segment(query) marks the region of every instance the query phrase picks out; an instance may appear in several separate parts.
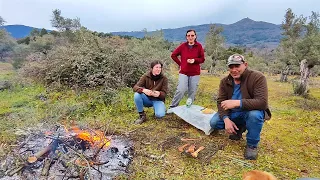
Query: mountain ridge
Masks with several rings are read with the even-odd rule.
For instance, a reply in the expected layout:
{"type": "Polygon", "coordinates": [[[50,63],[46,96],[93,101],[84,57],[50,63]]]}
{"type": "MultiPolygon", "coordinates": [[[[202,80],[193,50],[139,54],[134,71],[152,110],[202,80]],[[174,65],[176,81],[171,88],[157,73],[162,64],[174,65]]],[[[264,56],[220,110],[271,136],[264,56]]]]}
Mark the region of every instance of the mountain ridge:
{"type": "MultiPolygon", "coordinates": [[[[172,28],[160,29],[163,31],[165,39],[175,42],[180,42],[185,41],[185,32],[189,29],[195,29],[197,33],[197,40],[202,43],[204,43],[206,34],[208,33],[211,25],[215,25],[224,29],[221,34],[225,39],[225,41],[228,45],[256,47],[275,47],[279,44],[282,37],[281,32],[281,25],[271,23],[262,21],[255,21],[247,17],[240,20],[234,23],[230,24],[215,23],[211,24],[192,25],[176,28],[172,28]]],[[[123,35],[132,36],[140,38],[144,37],[145,32],[141,31],[121,31],[117,32],[111,32],[112,34],[119,35],[123,35]]],[[[151,31],[147,33],[151,34],[157,31],[151,31]]]]}
{"type": "Polygon", "coordinates": [[[12,36],[17,39],[23,38],[29,35],[33,28],[34,30],[34,28],[40,31],[43,28],[37,28],[25,25],[15,24],[12,25],[10,25],[0,26],[0,28],[3,28],[4,29],[12,35],[10,36],[12,36]]]}
{"type": "MultiPolygon", "coordinates": [[[[281,32],[281,25],[271,23],[262,21],[256,21],[251,19],[247,17],[240,20],[232,24],[212,23],[224,29],[222,33],[221,33],[224,38],[227,45],[245,46],[254,47],[264,46],[273,47],[278,45],[282,37],[281,32]]],[[[176,28],[170,28],[162,29],[165,39],[172,42],[181,42],[185,41],[185,32],[189,29],[195,29],[197,33],[197,40],[204,44],[206,35],[209,31],[211,24],[201,24],[199,25],[192,25],[176,28]]],[[[23,25],[7,25],[0,27],[7,30],[13,37],[18,39],[25,37],[30,33],[33,28],[29,26],[23,25]]],[[[112,34],[125,36],[123,35],[131,36],[139,38],[143,38],[145,36],[145,32],[141,31],[119,31],[117,32],[111,32],[112,34]]],[[[155,31],[151,31],[147,33],[150,34],[157,32],[155,31]]],[[[42,28],[35,28],[40,30],[42,28]]]]}

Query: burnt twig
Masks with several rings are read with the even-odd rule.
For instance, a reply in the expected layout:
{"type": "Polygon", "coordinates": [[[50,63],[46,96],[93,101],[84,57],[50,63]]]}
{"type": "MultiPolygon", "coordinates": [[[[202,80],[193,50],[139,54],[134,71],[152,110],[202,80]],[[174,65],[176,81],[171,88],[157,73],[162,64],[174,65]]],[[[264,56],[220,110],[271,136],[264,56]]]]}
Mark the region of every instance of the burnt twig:
{"type": "Polygon", "coordinates": [[[25,164],[20,165],[18,168],[14,168],[6,172],[7,175],[10,176],[10,177],[19,172],[23,169],[25,168],[25,164]]]}
{"type": "Polygon", "coordinates": [[[96,161],[96,159],[101,150],[101,148],[102,150],[105,145],[104,143],[97,151],[92,158],[93,161],[96,161]]]}
{"type": "Polygon", "coordinates": [[[94,167],[92,167],[93,169],[97,171],[100,175],[100,180],[102,180],[103,175],[101,171],[98,169],[94,167]]]}
{"type": "Polygon", "coordinates": [[[44,165],[42,170],[41,173],[42,176],[48,176],[49,175],[49,171],[52,163],[53,162],[53,158],[46,158],[44,161],[44,165]]]}

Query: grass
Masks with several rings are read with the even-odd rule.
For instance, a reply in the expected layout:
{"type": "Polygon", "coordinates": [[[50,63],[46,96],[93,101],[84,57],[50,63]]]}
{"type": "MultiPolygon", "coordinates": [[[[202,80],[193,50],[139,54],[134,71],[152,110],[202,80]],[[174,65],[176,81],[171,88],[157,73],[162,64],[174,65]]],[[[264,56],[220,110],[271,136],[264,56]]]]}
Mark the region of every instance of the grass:
{"type": "Polygon", "coordinates": [[[8,63],[4,63],[0,62],[0,80],[6,80],[12,78],[12,77],[14,74],[14,72],[12,70],[12,65],[8,63]]]}
{"type": "MultiPolygon", "coordinates": [[[[59,122],[70,122],[75,121],[79,124],[85,125],[95,128],[108,127],[108,133],[125,135],[134,141],[135,147],[135,155],[129,170],[129,174],[120,176],[116,179],[237,179],[241,179],[242,173],[252,169],[257,169],[270,172],[280,179],[296,179],[300,177],[320,177],[320,130],[320,103],[319,78],[313,78],[310,84],[311,98],[305,99],[293,95],[292,85],[288,83],[275,82],[276,77],[268,77],[269,97],[269,103],[273,116],[271,120],[265,123],[262,132],[258,160],[254,161],[244,160],[243,155],[245,140],[236,142],[229,140],[227,135],[222,132],[215,132],[208,136],[193,127],[174,115],[167,115],[161,120],[153,119],[153,109],[147,109],[148,121],[141,125],[134,125],[133,123],[137,116],[133,102],[133,93],[131,89],[121,89],[116,97],[112,98],[112,106],[106,106],[100,91],[90,91],[76,92],[72,90],[62,90],[58,91],[46,89],[41,85],[32,83],[24,84],[20,82],[15,82],[15,73],[9,64],[0,63],[0,79],[12,80],[14,85],[11,89],[0,92],[0,141],[1,147],[0,156],[4,156],[9,149],[10,144],[14,144],[19,137],[15,132],[29,128],[33,125],[41,123],[52,124],[59,122]],[[177,148],[184,143],[179,139],[183,137],[196,138],[195,145],[200,146],[205,146],[205,148],[196,159],[178,151],[177,148]]],[[[202,75],[195,104],[216,109],[214,98],[216,97],[220,78],[207,75],[202,75]]],[[[166,104],[169,105],[171,99],[167,99],[166,104]]],[[[181,104],[186,103],[184,98],[181,104]]]]}

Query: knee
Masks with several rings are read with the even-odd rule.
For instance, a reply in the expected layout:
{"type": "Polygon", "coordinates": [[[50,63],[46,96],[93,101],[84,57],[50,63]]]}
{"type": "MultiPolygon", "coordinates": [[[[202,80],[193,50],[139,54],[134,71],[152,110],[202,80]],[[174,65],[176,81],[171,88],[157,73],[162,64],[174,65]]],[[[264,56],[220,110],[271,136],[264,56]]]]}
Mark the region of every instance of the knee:
{"type": "Polygon", "coordinates": [[[185,93],[187,90],[187,88],[185,87],[178,87],[177,90],[178,93],[185,93]]]}
{"type": "Polygon", "coordinates": [[[134,100],[137,100],[141,98],[141,94],[140,94],[136,92],[134,94],[134,100]]]}
{"type": "Polygon", "coordinates": [[[218,113],[214,113],[216,114],[211,118],[210,123],[211,128],[216,128],[217,123],[220,119],[220,118],[218,113]]]}
{"type": "Polygon", "coordinates": [[[162,112],[156,112],[155,115],[156,118],[161,118],[165,116],[165,111],[160,111],[162,112]]]}
{"type": "Polygon", "coordinates": [[[264,112],[261,110],[253,110],[248,112],[247,120],[250,122],[256,123],[257,122],[263,122],[264,120],[264,112]]]}
{"type": "Polygon", "coordinates": [[[177,91],[183,93],[188,90],[186,89],[188,88],[186,84],[181,84],[179,83],[177,87],[177,91]]]}

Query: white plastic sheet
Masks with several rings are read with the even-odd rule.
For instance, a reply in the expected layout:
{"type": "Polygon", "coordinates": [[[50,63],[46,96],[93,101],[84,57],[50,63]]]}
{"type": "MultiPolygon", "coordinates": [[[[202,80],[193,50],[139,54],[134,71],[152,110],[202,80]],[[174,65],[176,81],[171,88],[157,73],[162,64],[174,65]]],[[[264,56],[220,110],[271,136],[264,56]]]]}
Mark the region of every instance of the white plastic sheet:
{"type": "Polygon", "coordinates": [[[210,134],[213,130],[210,125],[210,121],[213,116],[216,112],[215,112],[211,114],[205,114],[201,112],[201,111],[206,108],[196,105],[192,105],[189,107],[185,106],[187,105],[181,105],[183,106],[178,106],[170,109],[170,110],[185,121],[197,128],[203,131],[206,135],[210,135],[210,134]]]}

